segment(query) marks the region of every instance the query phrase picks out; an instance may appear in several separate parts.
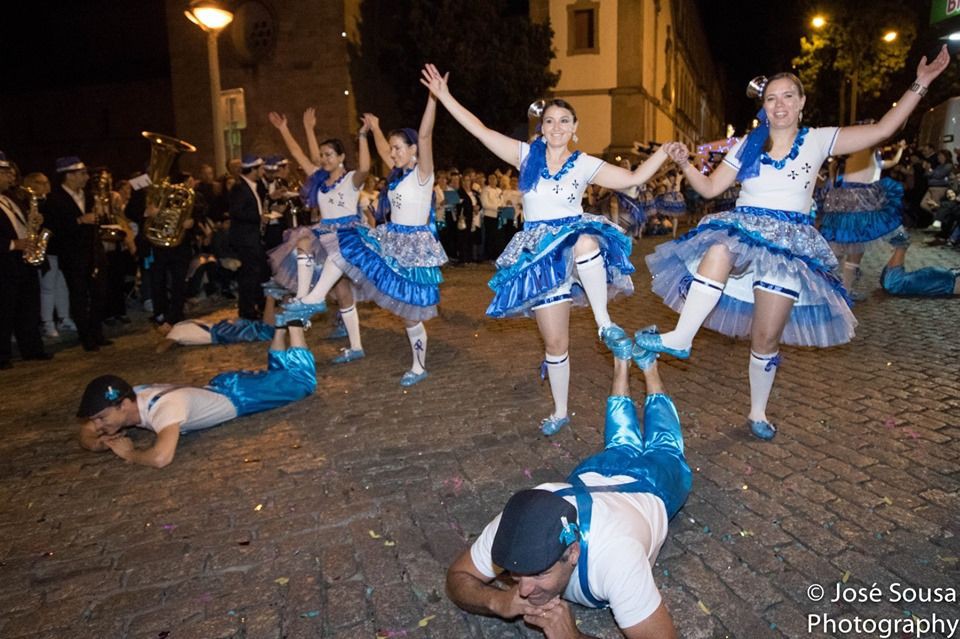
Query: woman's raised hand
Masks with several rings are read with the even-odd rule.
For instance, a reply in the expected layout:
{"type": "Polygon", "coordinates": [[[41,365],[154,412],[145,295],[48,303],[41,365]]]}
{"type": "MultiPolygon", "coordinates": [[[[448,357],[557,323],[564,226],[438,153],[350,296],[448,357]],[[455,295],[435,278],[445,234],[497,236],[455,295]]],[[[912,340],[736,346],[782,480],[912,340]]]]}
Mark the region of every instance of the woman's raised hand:
{"type": "Polygon", "coordinates": [[[421,82],[435,97],[439,98],[445,95],[449,95],[449,90],[447,85],[447,81],[449,77],[449,72],[442,76],[435,65],[428,63],[423,67],[421,82]]]}
{"type": "Polygon", "coordinates": [[[311,130],[315,128],[316,124],[316,111],[314,107],[309,107],[304,111],[303,116],[303,122],[305,129],[311,130]]]}
{"type": "Polygon", "coordinates": [[[268,115],[268,119],[273,126],[280,130],[287,128],[287,119],[285,115],[275,112],[270,112],[268,115]]]}
{"type": "Polygon", "coordinates": [[[923,57],[917,67],[917,80],[923,87],[928,87],[933,80],[947,67],[950,61],[950,55],[946,44],[944,44],[939,53],[933,61],[928,64],[926,56],[923,57]]]}
{"type": "Polygon", "coordinates": [[[371,113],[364,113],[361,118],[363,122],[365,127],[369,130],[374,130],[379,129],[379,118],[371,113]]]}

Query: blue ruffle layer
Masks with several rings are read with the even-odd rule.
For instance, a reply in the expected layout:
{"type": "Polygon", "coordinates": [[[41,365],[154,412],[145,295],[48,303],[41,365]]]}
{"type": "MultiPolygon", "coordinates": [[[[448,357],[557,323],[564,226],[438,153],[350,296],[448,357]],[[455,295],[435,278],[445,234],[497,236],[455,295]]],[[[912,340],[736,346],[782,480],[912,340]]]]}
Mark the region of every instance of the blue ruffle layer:
{"type": "Polygon", "coordinates": [[[901,184],[889,178],[883,178],[878,182],[863,186],[853,183],[833,188],[825,197],[820,226],[820,231],[824,238],[842,252],[863,252],[864,245],[871,242],[882,241],[899,229],[902,223],[902,203],[904,190],[901,184]],[[837,208],[847,202],[852,205],[858,202],[869,203],[870,210],[841,210],[837,208]],[[853,197],[844,198],[838,204],[840,190],[853,197]]]}
{"type": "MultiPolygon", "coordinates": [[[[673,310],[680,312],[684,306],[686,287],[682,284],[695,274],[699,261],[711,246],[719,243],[725,245],[734,257],[733,273],[740,273],[739,277],[752,277],[756,272],[799,279],[800,300],[794,305],[781,339],[783,344],[825,347],[846,343],[852,339],[857,322],[850,310],[851,303],[831,264],[807,255],[798,254],[783,246],[773,244],[761,235],[728,219],[707,220],[677,240],[660,245],[646,260],[654,279],[652,289],[673,310]]],[[[718,304],[703,325],[728,336],[746,338],[751,334],[754,302],[731,296],[726,289],[718,304]]]]}
{"type": "MultiPolygon", "coordinates": [[[[632,294],[634,289],[630,275],[635,270],[629,259],[632,248],[631,240],[618,227],[602,217],[586,214],[574,221],[555,226],[548,223],[526,223],[524,229],[516,234],[497,263],[498,270],[488,285],[494,292],[494,297],[486,311],[487,315],[500,318],[523,315],[530,316],[534,307],[540,305],[560,286],[575,278],[574,245],[581,234],[589,234],[597,239],[605,263],[608,287],[608,299],[613,299],[619,294],[632,294]],[[517,255],[508,263],[504,263],[506,255],[517,255]]],[[[581,286],[574,286],[571,291],[573,304],[580,306],[589,305],[581,286]]]]}
{"type": "Polygon", "coordinates": [[[412,321],[423,321],[436,316],[440,297],[439,285],[443,280],[439,266],[403,266],[392,255],[385,255],[380,241],[365,227],[357,227],[338,234],[340,246],[340,259],[334,258],[337,264],[352,281],[360,298],[373,301],[383,308],[399,316],[412,321]]]}

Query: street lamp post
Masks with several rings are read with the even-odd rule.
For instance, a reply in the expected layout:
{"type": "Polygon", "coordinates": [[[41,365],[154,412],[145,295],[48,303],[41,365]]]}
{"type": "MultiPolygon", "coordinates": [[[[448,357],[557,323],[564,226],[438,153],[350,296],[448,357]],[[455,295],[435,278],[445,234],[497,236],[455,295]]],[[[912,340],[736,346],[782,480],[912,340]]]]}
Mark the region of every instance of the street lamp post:
{"type": "Polygon", "coordinates": [[[220,3],[213,0],[194,0],[185,12],[187,18],[207,33],[208,62],[210,81],[211,103],[213,115],[213,134],[215,173],[219,174],[226,170],[226,155],[224,137],[224,130],[220,105],[221,86],[217,38],[219,34],[233,19],[233,13],[223,8],[220,3]]]}

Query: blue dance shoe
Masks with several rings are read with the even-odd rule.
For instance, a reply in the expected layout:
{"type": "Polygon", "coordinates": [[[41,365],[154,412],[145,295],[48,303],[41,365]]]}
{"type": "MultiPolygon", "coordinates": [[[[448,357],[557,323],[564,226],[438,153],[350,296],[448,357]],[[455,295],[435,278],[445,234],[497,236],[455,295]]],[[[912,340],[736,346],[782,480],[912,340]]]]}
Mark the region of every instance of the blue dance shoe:
{"type": "Polygon", "coordinates": [[[305,303],[300,300],[294,300],[284,304],[282,306],[284,313],[297,313],[304,314],[308,317],[316,314],[325,312],[327,309],[327,304],[323,301],[315,304],[305,303]]]}
{"type": "Polygon", "coordinates": [[[556,417],[551,415],[550,417],[546,418],[541,421],[540,430],[544,435],[551,436],[555,434],[570,422],[569,416],[561,417],[556,417]]]}
{"type": "Polygon", "coordinates": [[[627,335],[622,328],[615,324],[610,324],[609,326],[602,328],[599,332],[600,339],[612,352],[614,343],[627,335]]]}
{"type": "MultiPolygon", "coordinates": [[[[632,350],[632,357],[634,362],[643,372],[651,367],[658,357],[658,353],[653,351],[643,349],[631,342],[632,350]]],[[[637,332],[637,335],[652,335],[657,334],[657,325],[651,325],[637,332]]]]}
{"type": "Polygon", "coordinates": [[[428,372],[425,369],[422,373],[417,374],[412,371],[405,372],[400,381],[400,385],[404,387],[410,387],[424,380],[428,376],[428,372]]]}
{"type": "Polygon", "coordinates": [[[349,349],[343,348],[341,354],[331,360],[331,364],[343,364],[363,358],[366,355],[362,349],[349,349]]]}
{"type": "Polygon", "coordinates": [[[753,435],[759,439],[766,441],[772,440],[775,436],[777,431],[774,425],[766,421],[760,421],[748,420],[748,425],[753,435]]]}
{"type": "Polygon", "coordinates": [[[687,359],[690,355],[690,348],[682,349],[677,349],[666,347],[663,343],[660,333],[646,333],[641,330],[636,333],[634,338],[635,344],[640,350],[651,351],[657,353],[665,353],[673,356],[679,359],[687,359]]]}
{"type": "Polygon", "coordinates": [[[888,240],[890,245],[894,248],[908,248],[912,240],[906,231],[901,229],[897,231],[897,233],[888,240]]]}
{"type": "Polygon", "coordinates": [[[261,284],[264,295],[268,296],[277,301],[282,301],[287,296],[291,294],[291,291],[290,291],[272,279],[261,284]]]}
{"type": "Polygon", "coordinates": [[[293,325],[299,325],[305,330],[309,330],[312,325],[308,316],[301,313],[293,313],[279,312],[275,314],[274,326],[278,328],[284,328],[291,324],[291,322],[297,322],[293,325]]]}
{"type": "Polygon", "coordinates": [[[629,361],[632,358],[634,350],[634,344],[632,339],[624,335],[624,336],[608,344],[608,347],[616,359],[629,361]]]}

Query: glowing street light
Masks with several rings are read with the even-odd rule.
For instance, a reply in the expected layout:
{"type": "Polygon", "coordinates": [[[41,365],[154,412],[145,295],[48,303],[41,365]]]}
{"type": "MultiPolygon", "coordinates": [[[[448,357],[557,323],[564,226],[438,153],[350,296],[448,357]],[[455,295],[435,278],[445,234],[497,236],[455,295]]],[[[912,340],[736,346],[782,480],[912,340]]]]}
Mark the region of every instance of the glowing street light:
{"type": "Polygon", "coordinates": [[[223,8],[220,3],[214,0],[194,0],[185,12],[187,18],[207,33],[209,75],[210,76],[211,103],[213,115],[213,136],[216,172],[223,172],[226,167],[226,155],[224,137],[224,130],[220,108],[221,83],[217,39],[220,32],[233,21],[233,13],[223,8]]]}
{"type": "Polygon", "coordinates": [[[812,18],[811,22],[811,26],[816,29],[822,29],[826,24],[826,18],[823,16],[818,14],[812,18]]]}
{"type": "Polygon", "coordinates": [[[884,34],[883,38],[882,38],[884,42],[891,43],[897,39],[898,35],[896,31],[891,30],[884,34]]]}

